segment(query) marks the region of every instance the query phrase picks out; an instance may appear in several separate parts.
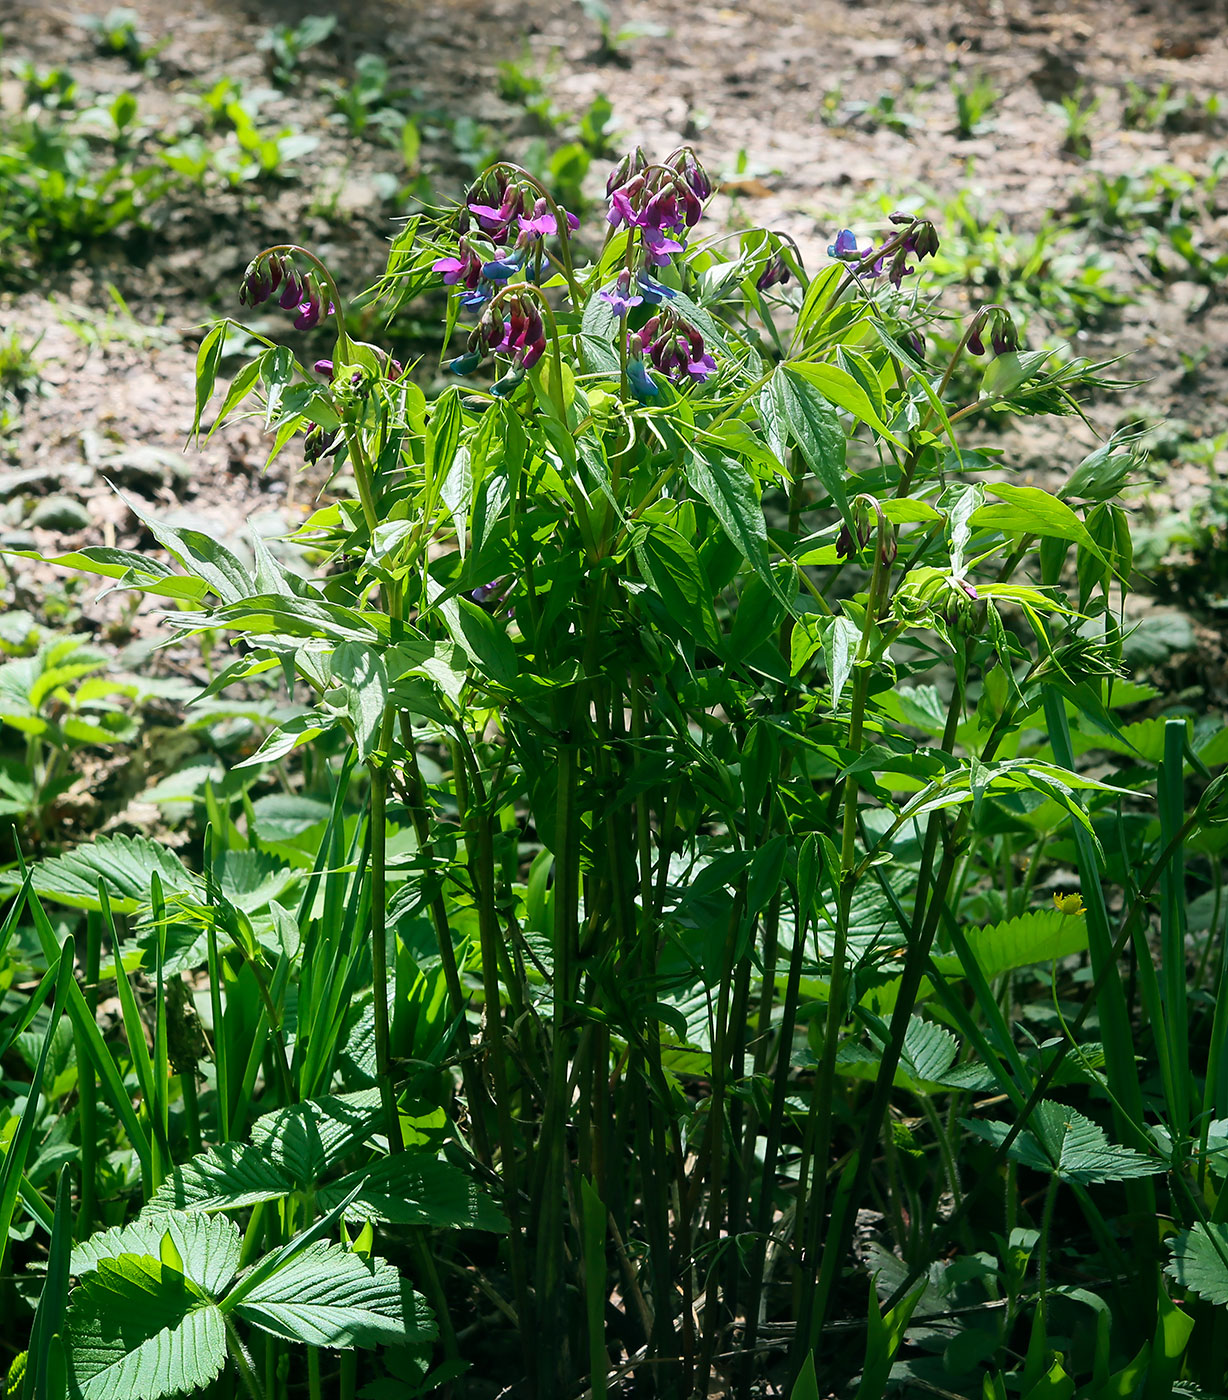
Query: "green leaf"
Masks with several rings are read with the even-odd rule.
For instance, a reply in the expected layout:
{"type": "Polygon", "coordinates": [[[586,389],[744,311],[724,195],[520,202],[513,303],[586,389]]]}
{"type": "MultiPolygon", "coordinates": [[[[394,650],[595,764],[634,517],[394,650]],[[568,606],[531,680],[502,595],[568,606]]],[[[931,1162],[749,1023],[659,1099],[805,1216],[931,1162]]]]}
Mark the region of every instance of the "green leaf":
{"type": "Polygon", "coordinates": [[[1023,534],[1059,538],[1079,543],[1101,558],[1102,554],[1084,524],[1071,508],[1058,498],[1039,488],[1000,483],[986,485],[985,489],[999,498],[1001,504],[984,504],[971,515],[970,522],[974,527],[996,529],[1005,534],[1023,534]]]}
{"type": "Polygon", "coordinates": [[[846,437],[837,412],[827,397],[807,378],[786,363],[772,378],[771,387],[774,403],[811,470],[834,501],[842,516],[848,516],[848,502],[845,481],[846,437]]]}
{"type": "Polygon", "coordinates": [[[134,552],[99,546],[91,546],[59,555],[46,555],[30,550],[4,550],[0,552],[117,580],[116,587],[138,589],[155,595],[198,602],[207,595],[208,588],[202,579],[177,573],[159,561],[134,552]]]}
{"type": "MultiPolygon", "coordinates": [[[[1036,1170],[1055,1174],[1063,1180],[1082,1185],[1144,1177],[1163,1172],[1164,1166],[1141,1153],[1110,1142],[1103,1129],[1073,1108],[1044,1099],[1034,1108],[1029,1124],[1017,1137],[1008,1152],[1010,1157],[1036,1170]]],[[[997,1145],[1005,1140],[1009,1128],[1006,1123],[960,1120],[973,1132],[997,1145]]]]}
{"type": "Polygon", "coordinates": [[[499,1233],[508,1229],[508,1221],[494,1203],[464,1171],[426,1153],[405,1152],[384,1158],[318,1190],[317,1198],[322,1208],[331,1209],[357,1186],[358,1194],[345,1214],[352,1218],[368,1218],[404,1225],[425,1225],[437,1228],[470,1228],[499,1233]]]}
{"type": "Polygon", "coordinates": [[[184,1276],[153,1257],[128,1254],[100,1261],[72,1294],[67,1313],[68,1379],[72,1400],[155,1400],[178,1393],[200,1391],[220,1373],[226,1360],[225,1324],[219,1308],[199,1293],[184,1276]]]}
{"type": "Polygon", "coordinates": [[[816,389],[825,398],[857,419],[871,426],[875,431],[899,448],[903,446],[882,421],[866,391],[851,374],[835,365],[795,362],[790,362],[790,372],[800,376],[816,389]]]}
{"type": "Polygon", "coordinates": [[[40,896],[74,908],[96,911],[101,909],[97,887],[100,880],[105,884],[114,912],[131,914],[148,902],[151,876],[157,874],[167,892],[186,891],[194,887],[194,878],[175,854],[163,845],[145,837],[101,836],[64,854],[39,862],[33,869],[33,887],[40,896]]]}
{"type": "Polygon", "coordinates": [[[620,371],[619,355],[613,344],[618,323],[618,318],[612,306],[597,295],[593,295],[585,306],[580,322],[580,346],[584,367],[589,373],[618,375],[620,371]]]}
{"type": "Polygon", "coordinates": [[[638,534],[635,540],[635,554],[641,573],[672,618],[687,629],[695,641],[706,640],[714,646],[719,639],[707,585],[697,553],[681,533],[666,525],[654,524],[638,534]]]}
{"type": "Polygon", "coordinates": [[[1179,1232],[1168,1242],[1173,1258],[1165,1267],[1165,1271],[1173,1280],[1214,1305],[1228,1304],[1228,1224],[1213,1222],[1205,1224],[1199,1222],[1193,1228],[1179,1232]]]}
{"type": "Polygon", "coordinates": [[[158,1198],[165,1192],[166,1182],[138,1219],[124,1226],[97,1232],[72,1248],[70,1273],[80,1278],[95,1270],[106,1260],[114,1260],[123,1255],[158,1256],[164,1237],[169,1234],[180,1260],[177,1270],[203,1291],[216,1296],[229,1285],[240,1264],[241,1242],[238,1228],[229,1220],[161,1209],[158,1198]]]}
{"type": "Polygon", "coordinates": [[[233,1311],[250,1323],[281,1337],[310,1345],[338,1348],[384,1344],[405,1345],[432,1338],[437,1332],[428,1308],[392,1266],[377,1258],[366,1259],[337,1245],[318,1240],[300,1251],[244,1295],[233,1311]]]}
{"type": "Polygon", "coordinates": [[[219,367],[224,354],[226,333],[229,322],[223,320],[209,331],[200,344],[196,362],[196,384],[195,407],[192,435],[198,438],[203,410],[213,392],[219,367]]]}
{"type": "Polygon", "coordinates": [[[253,584],[242,564],[228,549],[208,534],[192,529],[177,529],[159,520],[147,511],[133,497],[117,491],[118,495],[161,544],[193,574],[204,582],[225,603],[234,603],[253,591],[253,584]]]}
{"type": "MultiPolygon", "coordinates": [[[[298,1184],[282,1167],[270,1160],[264,1152],[248,1143],[224,1142],[174,1168],[153,1195],[148,1208],[192,1213],[191,1218],[203,1218],[210,1213],[242,1208],[264,1201],[275,1200],[290,1194],[298,1184]]],[[[88,1240],[80,1249],[86,1248],[93,1242],[88,1240]]]]}
{"type": "Polygon", "coordinates": [[[345,691],[347,711],[354,731],[359,761],[365,761],[378,745],[387,699],[388,682],[385,665],[379,652],[359,642],[345,642],[336,648],[331,657],[330,668],[333,681],[345,691]]]}
{"type": "Polygon", "coordinates": [[[251,1127],[252,1144],[276,1164],[284,1168],[303,1186],[313,1185],[322,1172],[368,1138],[377,1127],[380,1107],[379,1091],[372,1089],[345,1095],[329,1095],[273,1111],[258,1118],[251,1127]]]}
{"type": "Polygon", "coordinates": [[[1080,916],[1065,915],[1054,909],[1042,909],[1029,912],[998,924],[967,931],[968,942],[987,979],[992,979],[1007,971],[1042,962],[1048,962],[1085,951],[1088,945],[1086,919],[1080,916]]]}
{"type": "Polygon", "coordinates": [[[762,508],[750,474],[740,461],[724,454],[689,450],[686,459],[686,475],[691,486],[711,508],[729,539],[741,552],[764,583],[783,606],[789,606],[770,567],[767,549],[767,534],[762,508]]]}

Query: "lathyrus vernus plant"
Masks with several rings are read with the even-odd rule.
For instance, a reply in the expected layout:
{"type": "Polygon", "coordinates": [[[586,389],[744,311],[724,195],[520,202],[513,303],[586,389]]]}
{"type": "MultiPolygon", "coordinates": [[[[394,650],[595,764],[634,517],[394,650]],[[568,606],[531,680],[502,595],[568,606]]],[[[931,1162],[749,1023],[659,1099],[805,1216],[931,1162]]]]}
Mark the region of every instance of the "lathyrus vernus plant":
{"type": "MultiPolygon", "coordinates": [[[[443,368],[461,379],[430,398],[388,350],[352,338],[337,275],[301,246],[277,246],[252,259],[241,300],[278,305],[333,346],[310,370],[289,347],[264,340],[227,389],[216,424],[256,400],[277,453],[302,436],[305,456],[354,483],[295,532],[327,562],[315,579],[290,572],[259,545],[253,573],[219,540],[151,525],[182,570],[100,549],[66,561],[190,601],[170,619],[181,634],[222,631],[243,648],[211,690],[279,670],[305,707],[246,761],[269,765],[326,735],[344,739],[336,812],[311,880],[347,872],[328,925],[314,884],[276,950],[254,945],[234,918],[209,949],[216,1017],[250,965],[253,1012],[275,1052],[267,1103],[333,1123],[344,1005],[369,993],[377,1119],[340,1154],[374,1142],[326,1194],[296,1167],[232,1140],[233,1096],[260,1097],[255,1071],[217,1070],[217,1095],[232,1094],[209,1152],[174,1167],[129,1235],[112,1237],[114,1292],[176,1270],[255,1390],[235,1321],[254,1322],[251,1280],[308,1259],[344,1293],[350,1274],[387,1268],[318,1238],[341,1214],[371,1220],[435,1305],[453,1358],[458,1330],[506,1326],[529,1394],[705,1394],[715,1372],[744,1387],[763,1366],[848,1377],[861,1363],[825,1326],[867,1293],[849,1244],[860,1207],[885,1202],[913,1279],[949,1245],[979,1197],[957,1168],[959,1095],[975,1085],[998,1093],[1012,1114],[992,1147],[1001,1166],[1062,1059],[1018,1041],[988,982],[1013,967],[1091,947],[1113,1136],[1097,1180],[1127,1178],[1131,1220],[1156,1219],[1138,1071],[1103,902],[1080,915],[1033,907],[1046,842],[1074,834],[1087,885],[1100,852],[1094,812],[1122,794],[1074,770],[1069,727],[1111,730],[1130,539],[1113,496],[1130,458],[1101,452],[1058,494],[1025,484],[962,438],[985,414],[1074,414],[1078,393],[1114,387],[1101,364],[1024,350],[1005,310],[985,306],[961,330],[954,360],[931,363],[925,331],[942,314],[915,286],[940,237],[927,220],[899,214],[869,247],[845,229],[813,276],[787,237],[700,232],[711,182],[688,148],[652,163],[637,149],[609,177],[607,225],[587,237],[532,176],[505,163],[486,171],[448,222],[408,221],[372,294],[389,318],[442,284],[448,290],[443,368]],[[459,1241],[432,1259],[421,1231],[457,1221],[395,1208],[400,1182],[420,1181],[442,1145],[499,1199],[509,1229],[497,1252],[459,1241]],[[227,1278],[205,1285],[188,1267],[187,1210],[246,1210],[257,1200],[243,1244],[226,1235],[227,1278]],[[900,1175],[899,1102],[913,1099],[932,1172],[900,1175]],[[991,352],[974,400],[950,397],[957,360],[991,352]],[[228,1284],[270,1226],[281,1253],[228,1284]],[[438,1130],[422,1133],[423,1066],[431,1071],[438,1130]],[[341,822],[345,791],[364,796],[361,826],[341,822]],[[1074,546],[1078,596],[1063,588],[1074,546]],[[246,1172],[277,1176],[240,1192],[246,1172]]],[[[70,1378],[112,1302],[86,1275],[67,1304],[70,1378]]],[[[880,1316],[871,1291],[869,1391],[902,1341],[906,1311],[880,1316]]],[[[230,326],[220,324],[199,348],[197,426],[210,402],[230,326]]],[[[368,1332],[273,1330],[325,1348],[376,1336],[368,1332]]],[[[141,1393],[186,1388],[200,1378],[168,1370],[141,1393]]],[[[286,1372],[272,1365],[263,1388],[283,1394],[286,1372]]]]}

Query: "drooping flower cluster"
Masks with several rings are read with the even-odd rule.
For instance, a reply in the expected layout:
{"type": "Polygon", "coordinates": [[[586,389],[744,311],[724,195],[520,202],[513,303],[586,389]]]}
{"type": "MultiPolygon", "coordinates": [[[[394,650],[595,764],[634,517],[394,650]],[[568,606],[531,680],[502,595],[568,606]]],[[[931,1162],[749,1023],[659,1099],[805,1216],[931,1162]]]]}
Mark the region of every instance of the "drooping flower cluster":
{"type": "Polygon", "coordinates": [[[674,383],[702,382],[716,370],[715,359],[706,350],[702,332],[669,308],[650,318],[639,330],[628,334],[627,380],[634,394],[641,400],[656,397],[659,391],[647,370],[647,362],[674,383]]]}
{"type": "Polygon", "coordinates": [[[872,243],[862,250],[858,247],[856,235],[849,229],[840,230],[833,244],[828,247],[829,256],[851,264],[856,273],[880,276],[886,268],[889,282],[899,290],[904,277],[916,271],[916,267],[908,262],[910,256],[920,259],[935,255],[940,245],[936,230],[931,221],[915,219],[912,215],[897,212],[889,216],[890,222],[898,227],[906,227],[906,232],[889,234],[878,247],[872,243]]]}
{"type": "Polygon", "coordinates": [[[551,236],[567,238],[579,225],[578,217],[560,208],[558,216],[533,184],[511,178],[505,170],[496,168],[471,188],[456,222],[461,236],[457,254],[434,261],[433,270],[442,273],[445,285],[459,287],[462,306],[481,306],[522,267],[526,269],[530,281],[539,282],[546,259],[544,239],[551,236]],[[487,240],[493,247],[484,251],[476,239],[487,240]]]}
{"type": "Polygon", "coordinates": [[[685,250],[687,236],[703,214],[703,202],[713,190],[708,176],[690,148],[681,148],[660,165],[650,164],[639,147],[619,163],[607,181],[608,221],[613,229],[626,228],[633,237],[626,266],[614,283],[599,293],[622,317],[639,304],[657,305],[676,294],[648,271],[669,265],[673,257],[685,250]]]}
{"type": "Polygon", "coordinates": [[[295,329],[309,330],[336,310],[331,302],[326,302],[317,274],[312,270],[301,272],[295,266],[289,253],[269,252],[259,256],[248,265],[241,283],[239,295],[240,305],[255,307],[267,301],[281,288],[277,304],[284,310],[297,312],[294,322],[295,329]]]}
{"type": "Polygon", "coordinates": [[[547,345],[544,325],[540,309],[532,297],[512,294],[507,300],[486,309],[467,338],[465,352],[449,361],[445,367],[454,374],[463,375],[472,374],[488,353],[511,355],[512,362],[508,372],[492,386],[492,392],[499,396],[506,396],[523,381],[526,371],[534,366],[544,353],[547,345]]]}
{"type": "Polygon", "coordinates": [[[992,354],[996,357],[1019,350],[1018,331],[1009,313],[1003,308],[993,308],[984,314],[982,319],[965,343],[970,354],[978,356],[985,354],[984,333],[988,330],[992,354]]]}

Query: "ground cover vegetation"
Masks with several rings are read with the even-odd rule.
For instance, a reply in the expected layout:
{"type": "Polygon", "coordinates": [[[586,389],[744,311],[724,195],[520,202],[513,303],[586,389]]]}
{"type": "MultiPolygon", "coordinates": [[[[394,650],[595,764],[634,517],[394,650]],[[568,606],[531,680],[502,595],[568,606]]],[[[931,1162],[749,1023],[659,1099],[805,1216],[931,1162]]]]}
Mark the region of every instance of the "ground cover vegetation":
{"type": "MultiPolygon", "coordinates": [[[[0,138],[0,275],[18,291],[93,259],[157,256],[206,195],[236,214],[236,275],[194,338],[194,454],[247,431],[267,475],[312,480],[316,506],[232,536],[166,510],[180,473],[153,449],[102,460],[140,534],[98,544],[70,484],[48,496],[39,464],[5,474],[5,495],[34,505],[1,541],[13,604],[0,620],[4,901],[0,938],[0,1273],[9,1395],[698,1395],[1221,1396],[1228,1387],[1224,723],[1199,669],[1165,670],[1222,601],[1225,499],[1213,469],[1222,441],[1157,417],[1113,337],[1142,298],[1186,288],[1193,329],[1216,315],[1222,159],[1086,175],[1046,220],[1021,227],[980,190],[912,188],[827,205],[826,257],[753,218],[771,172],[742,150],[715,176],[687,144],[616,157],[613,103],[587,94],[570,116],[550,67],[512,49],[491,75],[500,100],[523,114],[513,162],[500,124],[435,107],[373,48],[330,68],[331,16],[265,28],[262,85],[227,77],[180,95],[176,122],[142,105],[168,54],[126,10],[87,28],[97,55],[134,75],[133,91],[96,99],[65,70],[15,63],[22,101],[0,138]],[[382,270],[332,243],[348,176],[313,183],[308,217],[326,245],[268,235],[322,146],[375,154],[380,221],[402,211],[382,270]],[[1123,504],[1200,469],[1212,488],[1169,514],[1123,504]],[[1020,481],[1018,443],[1044,442],[1047,471],[1020,481]],[[323,121],[304,131],[289,99],[310,89],[323,121]],[[1139,589],[1182,605],[1138,622],[1139,589]],[[108,591],[101,627],[85,602],[99,578],[108,591]]],[[[820,118],[834,129],[912,140],[942,111],[953,142],[976,145],[1006,120],[1002,78],[969,66],[884,92],[828,90],[820,118]]],[[[108,281],[105,313],[56,297],[55,321],[92,354],[149,357],[179,338],[108,281]]],[[[13,445],[49,388],[39,337],[19,324],[0,341],[0,435],[13,445]]],[[[1170,84],[1128,84],[1123,126],[1177,135],[1218,130],[1219,105],[1170,84]]],[[[1057,143],[1079,163],[1102,141],[1103,94],[1073,80],[1049,95],[1057,143]]],[[[656,34],[585,5],[605,75],[656,34]]],[[[1185,390],[1216,383],[1214,340],[1182,349],[1185,390]]]]}

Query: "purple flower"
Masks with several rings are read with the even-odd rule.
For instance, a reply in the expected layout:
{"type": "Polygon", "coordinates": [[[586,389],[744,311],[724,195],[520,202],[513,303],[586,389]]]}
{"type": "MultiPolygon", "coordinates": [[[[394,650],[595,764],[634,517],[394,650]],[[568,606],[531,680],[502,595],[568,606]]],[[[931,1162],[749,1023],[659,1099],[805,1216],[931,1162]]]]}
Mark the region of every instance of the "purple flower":
{"type": "Polygon", "coordinates": [[[689,148],[685,148],[674,163],[687,187],[698,200],[705,200],[712,194],[712,185],[706,171],[689,148]]]}
{"type": "Polygon", "coordinates": [[[828,247],[828,256],[844,261],[860,259],[863,255],[858,251],[856,237],[850,229],[842,229],[837,234],[834,244],[828,247]]]}
{"type": "Polygon", "coordinates": [[[475,289],[461,294],[458,299],[460,306],[471,308],[482,306],[493,296],[493,285],[488,282],[481,282],[475,289]]]}
{"type": "Polygon", "coordinates": [[[982,356],[985,352],[984,344],[981,336],[980,328],[969,336],[965,344],[968,352],[974,356],[982,356]]]}
{"type": "MultiPolygon", "coordinates": [[[[518,222],[522,235],[540,237],[558,234],[558,221],[544,198],[539,198],[535,203],[531,216],[520,215],[518,222]]],[[[579,218],[565,210],[560,210],[565,219],[568,234],[579,227],[579,218]]]]}
{"type": "Polygon", "coordinates": [[[633,307],[642,304],[646,297],[632,288],[630,271],[624,269],[612,286],[601,290],[598,295],[612,306],[620,317],[625,317],[633,307]]]}
{"type": "Polygon", "coordinates": [[[776,285],[786,284],[790,279],[790,271],[781,254],[777,251],[769,260],[760,274],[756,282],[756,286],[759,291],[765,291],[776,285]]]}
{"type": "Polygon", "coordinates": [[[309,291],[309,279],[299,277],[297,273],[290,270],[287,274],[281,295],[278,303],[281,309],[288,311],[299,307],[306,297],[309,291]]]}
{"type": "Polygon", "coordinates": [[[671,185],[656,192],[649,200],[640,218],[639,222],[644,229],[660,232],[667,230],[674,231],[679,229],[684,221],[678,207],[678,197],[676,189],[671,185]]]}
{"type": "Polygon", "coordinates": [[[628,228],[638,226],[640,219],[631,202],[627,186],[615,190],[610,197],[610,208],[607,214],[607,220],[614,229],[625,224],[628,228]]]}
{"type": "Polygon", "coordinates": [[[320,359],[314,362],[313,367],[314,372],[330,379],[332,378],[334,370],[334,362],[330,359],[320,359]]]}
{"type": "Polygon", "coordinates": [[[673,254],[683,251],[685,245],[676,239],[667,237],[658,230],[645,228],[641,234],[647,260],[653,266],[663,266],[668,264],[673,254]]]}

